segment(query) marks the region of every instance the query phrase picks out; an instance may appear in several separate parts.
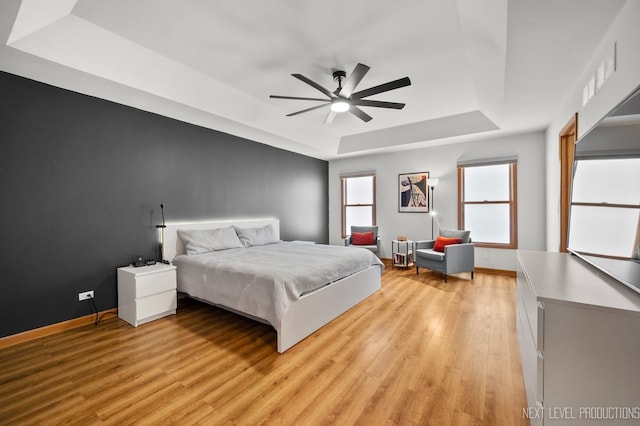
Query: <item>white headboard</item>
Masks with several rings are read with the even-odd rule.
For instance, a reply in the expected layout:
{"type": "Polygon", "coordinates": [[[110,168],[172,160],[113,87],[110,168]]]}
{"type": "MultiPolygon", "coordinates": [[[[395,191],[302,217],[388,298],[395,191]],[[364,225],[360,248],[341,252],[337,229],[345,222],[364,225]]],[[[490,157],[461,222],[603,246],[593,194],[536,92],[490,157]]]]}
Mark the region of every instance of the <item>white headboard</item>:
{"type": "Polygon", "coordinates": [[[279,220],[270,218],[267,219],[224,220],[207,222],[177,223],[167,223],[164,232],[163,259],[171,261],[177,256],[185,253],[185,248],[177,232],[180,229],[184,230],[203,229],[211,229],[222,228],[230,226],[237,226],[243,228],[259,227],[269,225],[273,226],[276,234],[279,238],[279,220]]]}

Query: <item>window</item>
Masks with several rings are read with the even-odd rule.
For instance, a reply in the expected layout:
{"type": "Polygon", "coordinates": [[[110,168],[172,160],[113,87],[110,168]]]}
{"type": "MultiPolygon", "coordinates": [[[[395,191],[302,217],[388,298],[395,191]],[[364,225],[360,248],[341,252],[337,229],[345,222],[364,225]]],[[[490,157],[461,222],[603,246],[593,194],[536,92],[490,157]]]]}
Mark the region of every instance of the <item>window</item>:
{"type": "Polygon", "coordinates": [[[375,174],[371,173],[346,176],[341,177],[342,207],[342,237],[344,238],[349,232],[351,226],[368,226],[376,224],[375,185],[375,174]]]}
{"type": "Polygon", "coordinates": [[[481,162],[458,164],[459,200],[459,225],[460,229],[470,230],[473,242],[478,246],[502,248],[517,248],[517,217],[516,188],[517,164],[514,159],[501,161],[481,162]]]}

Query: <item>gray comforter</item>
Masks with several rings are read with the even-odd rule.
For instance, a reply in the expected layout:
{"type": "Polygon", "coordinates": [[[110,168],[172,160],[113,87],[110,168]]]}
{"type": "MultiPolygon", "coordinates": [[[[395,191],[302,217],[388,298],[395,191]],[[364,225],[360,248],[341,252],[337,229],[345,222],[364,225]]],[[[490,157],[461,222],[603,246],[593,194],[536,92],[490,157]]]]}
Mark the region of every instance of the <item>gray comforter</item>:
{"type": "Polygon", "coordinates": [[[385,266],[371,251],[361,248],[324,245],[299,242],[280,242],[273,244],[224,250],[190,256],[182,255],[175,258],[173,262],[177,267],[178,290],[217,305],[221,305],[266,321],[279,331],[280,319],[286,314],[288,307],[302,295],[374,265],[379,265],[381,274],[385,266]]]}

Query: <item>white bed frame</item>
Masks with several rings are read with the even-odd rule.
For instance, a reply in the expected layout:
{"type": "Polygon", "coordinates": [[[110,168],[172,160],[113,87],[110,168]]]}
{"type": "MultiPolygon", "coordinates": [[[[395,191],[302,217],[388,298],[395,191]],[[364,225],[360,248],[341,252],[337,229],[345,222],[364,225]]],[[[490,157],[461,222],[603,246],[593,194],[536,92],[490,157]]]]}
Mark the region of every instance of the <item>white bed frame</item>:
{"type": "MultiPolygon", "coordinates": [[[[292,304],[279,325],[275,326],[277,333],[277,350],[280,354],[288,349],[365,299],[381,289],[381,274],[379,266],[372,266],[366,269],[302,296],[292,304]]],[[[251,219],[245,220],[167,224],[164,234],[163,255],[164,259],[171,261],[178,255],[186,253],[183,244],[177,233],[177,229],[211,229],[225,227],[233,225],[246,228],[272,225],[279,236],[279,219],[251,219]]],[[[243,314],[233,309],[229,309],[234,312],[243,314]]]]}

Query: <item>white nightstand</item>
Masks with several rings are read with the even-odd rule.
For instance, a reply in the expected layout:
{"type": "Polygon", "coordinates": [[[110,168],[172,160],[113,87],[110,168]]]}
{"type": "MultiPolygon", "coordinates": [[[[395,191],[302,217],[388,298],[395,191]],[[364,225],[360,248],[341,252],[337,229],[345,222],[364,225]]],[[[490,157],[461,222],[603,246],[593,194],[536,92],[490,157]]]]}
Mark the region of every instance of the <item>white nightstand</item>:
{"type": "Polygon", "coordinates": [[[157,264],[152,266],[118,268],[117,272],[118,288],[118,313],[119,317],[136,327],[140,325],[168,315],[175,314],[177,305],[176,267],[172,265],[157,264]]]}

